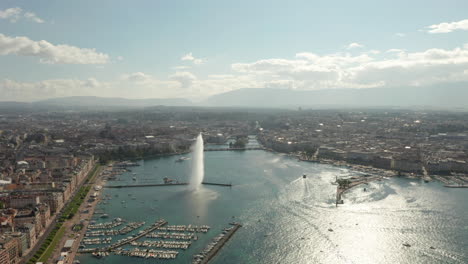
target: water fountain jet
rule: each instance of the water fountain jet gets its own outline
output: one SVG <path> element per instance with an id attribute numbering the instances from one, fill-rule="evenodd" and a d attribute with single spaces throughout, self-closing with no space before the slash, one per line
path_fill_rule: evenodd
<path id="1" fill-rule="evenodd" d="M 204 175 L 204 146 L 202 134 L 200 133 L 197 137 L 195 142 L 192 146 L 191 148 L 192 152 L 192 173 L 189 184 L 189 187 L 194 190 L 198 189 L 201 185 L 203 181 Z"/>

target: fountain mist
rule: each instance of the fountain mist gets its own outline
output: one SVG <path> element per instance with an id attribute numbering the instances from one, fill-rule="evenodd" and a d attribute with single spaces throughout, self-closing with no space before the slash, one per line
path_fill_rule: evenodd
<path id="1" fill-rule="evenodd" d="M 203 181 L 204 175 L 204 145 L 203 140 L 201 132 L 196 139 L 195 143 L 192 146 L 192 173 L 190 181 L 190 188 L 192 189 L 196 189 L 200 186 Z"/>

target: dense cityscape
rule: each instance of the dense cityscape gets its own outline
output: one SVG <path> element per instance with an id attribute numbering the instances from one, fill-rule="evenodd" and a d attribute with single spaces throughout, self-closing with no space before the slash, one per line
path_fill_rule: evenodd
<path id="1" fill-rule="evenodd" d="M 468 183 L 468 118 L 464 113 L 450 112 L 391 110 L 342 110 L 336 111 L 314 110 L 245 110 L 241 109 L 175 108 L 171 110 L 156 108 L 149 110 L 110 112 L 72 112 L 68 113 L 44 112 L 3 113 L 0 117 L 0 184 L 1 218 L 0 263 L 33 263 L 45 252 L 60 225 L 73 217 L 92 186 L 88 182 L 94 175 L 99 164 L 104 165 L 111 160 L 115 161 L 187 153 L 197 134 L 201 131 L 207 145 L 225 144 L 229 140 L 233 140 L 230 147 L 239 151 L 246 147 L 243 139 L 254 135 L 264 149 L 289 154 L 303 161 L 322 162 L 345 166 L 382 169 L 398 176 L 420 177 L 425 180 L 440 179 L 450 187 L 466 187 Z"/>

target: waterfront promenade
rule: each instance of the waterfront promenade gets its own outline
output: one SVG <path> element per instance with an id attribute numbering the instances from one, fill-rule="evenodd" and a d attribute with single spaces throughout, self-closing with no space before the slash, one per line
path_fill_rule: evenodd
<path id="1" fill-rule="evenodd" d="M 72 247 L 69 251 L 67 258 L 69 260 L 68 264 L 73 262 L 79 248 L 80 243 L 84 236 L 87 230 L 87 227 L 94 213 L 96 206 L 101 200 L 100 196 L 96 198 L 92 203 L 87 203 L 93 193 L 94 186 L 103 185 L 102 173 L 103 169 L 101 166 L 93 178 L 87 183 L 91 188 L 86 197 L 84 201 L 80 206 L 77 212 L 71 220 L 67 220 L 64 224 L 66 230 L 58 246 L 54 249 L 54 253 L 50 259 L 49 259 L 48 263 L 55 263 L 55 260 L 59 258 L 62 249 L 66 241 L 66 240 L 73 239 L 75 240 Z M 77 231 L 73 231 L 73 225 L 82 225 L 81 229 Z M 83 213 L 86 211 L 87 209 L 87 213 Z"/>

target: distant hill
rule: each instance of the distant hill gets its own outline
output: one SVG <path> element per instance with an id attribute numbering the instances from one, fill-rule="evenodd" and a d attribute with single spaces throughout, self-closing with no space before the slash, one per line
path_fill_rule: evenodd
<path id="1" fill-rule="evenodd" d="M 192 104 L 190 100 L 176 98 L 160 99 L 152 98 L 154 99 L 137 99 L 115 98 L 106 97 L 86 96 L 74 96 L 70 97 L 54 98 L 40 101 L 34 102 L 34 104 L 39 105 L 62 106 L 89 107 L 112 107 L 131 108 L 146 107 L 162 105 L 171 106 L 187 106 Z"/>
<path id="2" fill-rule="evenodd" d="M 353 89 L 334 89 L 307 91 L 283 89 L 256 88 L 248 89 L 241 89 L 221 94 L 215 95 L 202 102 L 203 105 L 212 106 L 260 107 L 286 107 L 284 108 L 297 107 L 330 108 L 355 107 L 419 107 L 445 109 L 453 109 L 457 108 L 468 109 L 468 87 L 467 83 L 459 83 L 450 85 L 425 87 L 385 88 Z"/>
<path id="3" fill-rule="evenodd" d="M 8 101 L 0 102 L 0 110 L 4 112 L 13 111 L 13 112 L 22 111 L 62 111 L 71 110 L 75 111 L 92 110 L 116 110 L 133 109 L 160 106 L 191 106 L 192 102 L 188 100 L 175 98 L 171 99 L 136 99 L 114 98 L 87 96 L 74 96 L 70 97 L 55 98 L 31 102 L 18 102 Z"/>

